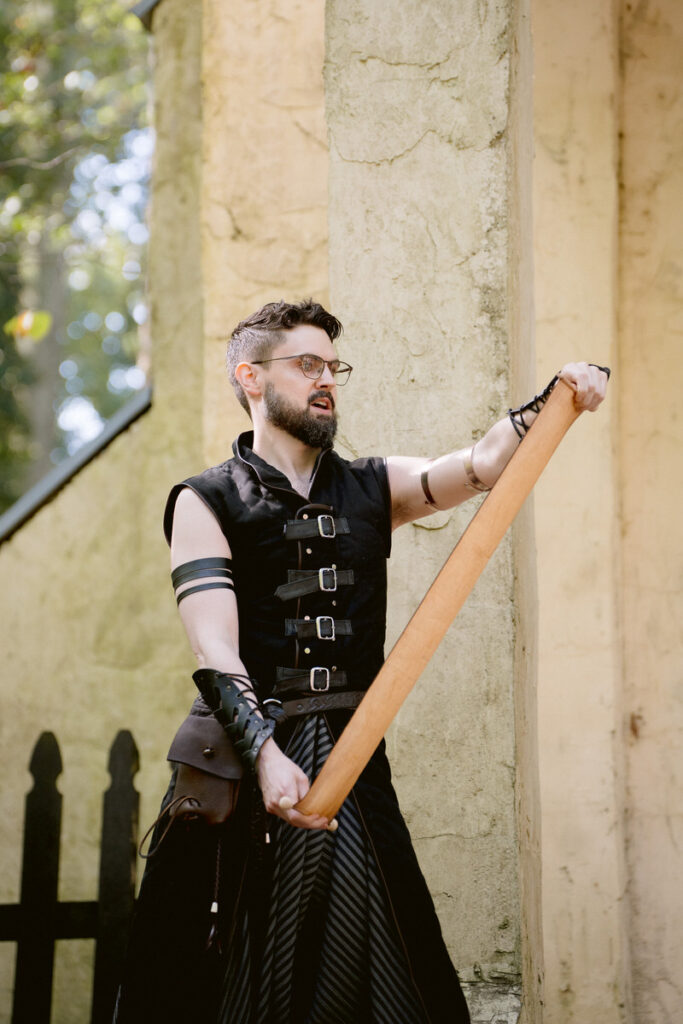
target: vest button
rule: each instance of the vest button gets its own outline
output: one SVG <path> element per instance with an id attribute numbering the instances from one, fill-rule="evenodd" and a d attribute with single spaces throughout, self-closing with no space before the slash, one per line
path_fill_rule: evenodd
<path id="1" fill-rule="evenodd" d="M 309 517 L 308 514 L 303 514 L 302 519 L 304 520 L 308 520 Z"/>
<path id="2" fill-rule="evenodd" d="M 312 549 L 310 548 L 306 548 L 306 554 L 311 555 L 312 553 Z"/>
<path id="3" fill-rule="evenodd" d="M 307 646 L 304 650 L 304 653 L 308 655 L 309 654 L 311 653 L 311 649 L 308 647 Z"/>

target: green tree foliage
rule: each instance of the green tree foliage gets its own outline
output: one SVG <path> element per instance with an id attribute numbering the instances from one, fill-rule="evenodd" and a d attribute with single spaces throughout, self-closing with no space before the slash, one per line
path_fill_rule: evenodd
<path id="1" fill-rule="evenodd" d="M 144 223 L 152 134 L 146 123 L 148 100 L 148 40 L 139 22 L 119 0 L 3 0 L 0 17 L 0 326 L 25 310 L 49 312 L 52 326 L 43 339 L 0 331 L 0 510 L 17 498 L 20 489 L 96 433 L 102 423 L 146 380 L 144 262 L 147 233 Z"/>

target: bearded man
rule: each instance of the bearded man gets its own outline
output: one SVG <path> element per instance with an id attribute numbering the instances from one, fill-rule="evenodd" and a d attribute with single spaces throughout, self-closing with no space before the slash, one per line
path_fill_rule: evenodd
<path id="1" fill-rule="evenodd" d="M 239 436 L 231 459 L 172 488 L 164 522 L 180 613 L 199 667 L 194 677 L 202 693 L 193 710 L 198 719 L 215 712 L 245 766 L 236 809 L 223 825 L 173 822 L 150 864 L 142 886 L 128 976 L 120 998 L 118 1020 L 198 1021 L 243 1024 L 462 1024 L 470 1020 L 467 1007 L 392 787 L 383 742 L 378 748 L 333 822 L 295 809 L 384 661 L 387 562 L 393 530 L 437 509 L 448 509 L 493 486 L 553 386 L 495 424 L 476 445 L 432 460 L 406 457 L 343 459 L 333 450 L 339 389 L 353 369 L 338 357 L 334 344 L 342 330 L 340 322 L 315 301 L 267 305 L 235 327 L 228 348 L 228 369 L 237 397 L 252 419 L 253 431 Z M 603 399 L 609 372 L 586 363 L 571 363 L 560 372 L 575 387 L 577 407 L 594 411 Z"/>

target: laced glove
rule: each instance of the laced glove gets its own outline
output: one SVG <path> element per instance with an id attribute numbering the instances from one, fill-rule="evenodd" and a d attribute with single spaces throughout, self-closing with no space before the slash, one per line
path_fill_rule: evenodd
<path id="1" fill-rule="evenodd" d="M 262 717 L 258 700 L 254 692 L 251 679 L 247 675 L 222 673 L 213 669 L 208 668 L 197 670 L 193 675 L 193 679 L 206 703 L 211 709 L 216 719 L 223 727 L 245 765 L 253 772 L 256 768 L 256 760 L 262 746 L 273 734 L 276 725 L 272 719 Z M 244 684 L 244 688 L 237 684 L 236 679 Z"/>
<path id="2" fill-rule="evenodd" d="M 524 413 L 528 412 L 539 413 L 559 379 L 559 375 L 555 375 L 543 391 L 533 397 L 531 400 L 517 408 L 508 410 L 508 416 L 520 440 L 523 440 L 531 425 L 526 423 L 524 419 Z"/>

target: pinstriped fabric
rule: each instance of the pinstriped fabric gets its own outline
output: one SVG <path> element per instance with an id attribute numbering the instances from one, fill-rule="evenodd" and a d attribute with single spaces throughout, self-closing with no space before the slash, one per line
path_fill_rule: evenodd
<path id="1" fill-rule="evenodd" d="M 247 1007 L 250 970 L 246 921 L 242 921 L 242 934 L 233 945 L 220 1024 L 389 1024 L 425 1024 L 426 1019 L 413 984 L 371 848 L 352 798 L 348 799 L 339 812 L 339 829 L 335 834 L 294 829 L 278 821 L 270 834 L 275 848 L 269 920 L 258 968 L 258 980 L 252 1013 Z M 286 753 L 310 776 L 317 772 L 333 746 L 323 715 L 301 718 Z"/>

